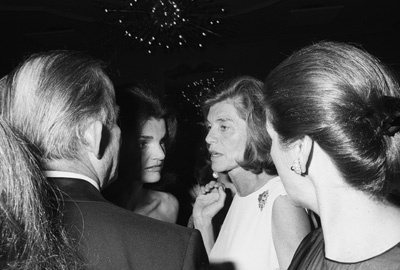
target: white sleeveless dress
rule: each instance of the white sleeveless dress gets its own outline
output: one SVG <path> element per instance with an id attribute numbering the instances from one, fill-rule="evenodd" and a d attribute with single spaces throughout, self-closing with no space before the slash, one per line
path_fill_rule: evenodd
<path id="1" fill-rule="evenodd" d="M 210 263 L 219 263 L 228 262 L 233 263 L 235 270 L 274 270 L 279 269 L 278 261 L 272 237 L 271 220 L 273 203 L 278 196 L 286 195 L 286 192 L 279 177 L 275 177 L 269 181 L 260 189 L 245 197 L 240 197 L 237 193 L 235 196 L 222 226 L 217 240 L 210 253 Z M 266 199 L 265 204 L 262 203 L 262 198 Z M 262 204 L 259 206 L 259 196 Z M 259 209 L 263 204 L 263 210 Z"/>

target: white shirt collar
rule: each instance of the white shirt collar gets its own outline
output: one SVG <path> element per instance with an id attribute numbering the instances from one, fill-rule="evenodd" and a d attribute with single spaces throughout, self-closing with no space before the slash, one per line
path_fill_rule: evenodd
<path id="1" fill-rule="evenodd" d="M 100 191 L 100 188 L 98 183 L 94 180 L 84 175 L 76 173 L 61 171 L 44 171 L 45 176 L 51 178 L 73 178 L 83 180 L 88 182 L 93 185 L 96 189 Z"/>

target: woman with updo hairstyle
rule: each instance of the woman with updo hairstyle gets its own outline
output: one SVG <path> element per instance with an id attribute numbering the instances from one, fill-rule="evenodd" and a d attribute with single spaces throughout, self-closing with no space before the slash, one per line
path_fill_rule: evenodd
<path id="1" fill-rule="evenodd" d="M 319 214 L 322 226 L 307 236 L 297 250 L 289 269 L 400 269 L 400 208 L 391 201 L 391 194 L 396 192 L 400 182 L 400 96 L 399 85 L 390 71 L 375 57 L 355 46 L 343 43 L 331 42 L 320 42 L 301 49 L 290 56 L 270 72 L 266 80 L 265 89 L 267 116 L 267 130 L 272 139 L 271 155 L 288 195 L 296 205 L 310 209 Z"/>

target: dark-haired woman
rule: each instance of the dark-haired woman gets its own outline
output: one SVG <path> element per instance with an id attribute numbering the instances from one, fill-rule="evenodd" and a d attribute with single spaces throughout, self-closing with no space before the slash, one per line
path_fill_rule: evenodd
<path id="1" fill-rule="evenodd" d="M 163 167 L 167 148 L 174 139 L 176 131 L 176 118 L 166 107 L 159 96 L 152 88 L 142 85 L 130 85 L 117 91 L 117 103 L 120 108 L 120 122 L 122 139 L 118 179 L 112 189 L 117 192 L 111 200 L 119 200 L 118 204 L 127 209 L 142 215 L 169 222 L 176 223 L 178 217 L 179 207 L 178 199 L 169 191 L 168 186 L 174 186 L 173 174 L 163 174 Z M 105 196 L 109 196 L 106 189 Z"/>
<path id="2" fill-rule="evenodd" d="M 322 228 L 315 231 L 306 237 L 297 251 L 289 269 L 400 269 L 400 208 L 394 205 L 389 196 L 400 183 L 400 93 L 398 84 L 386 67 L 377 59 L 363 50 L 349 44 L 330 42 L 320 42 L 304 48 L 290 56 L 273 70 L 266 79 L 265 91 L 267 104 L 267 128 L 272 140 L 271 155 L 288 195 L 296 205 L 308 208 L 318 213 L 321 219 Z"/>
<path id="3" fill-rule="evenodd" d="M 265 126 L 266 119 L 265 115 L 262 90 L 263 84 L 254 78 L 245 76 L 236 78 L 225 85 L 204 103 L 204 107 L 207 117 L 208 133 L 205 139 L 209 146 L 212 168 L 214 172 L 226 172 L 234 185 L 236 193 L 218 236 L 215 242 L 212 226 L 212 219 L 223 206 L 225 197 L 224 185 L 214 181 L 203 187 L 202 194 L 197 197 L 194 207 L 193 216 L 195 227 L 201 231 L 211 264 L 232 264 L 236 270 L 262 270 L 286 269 L 297 247 L 303 238 L 310 230 L 310 226 L 305 210 L 291 205 L 289 201 L 280 179 L 276 174 L 276 170 L 269 155 L 270 139 L 267 134 Z"/>

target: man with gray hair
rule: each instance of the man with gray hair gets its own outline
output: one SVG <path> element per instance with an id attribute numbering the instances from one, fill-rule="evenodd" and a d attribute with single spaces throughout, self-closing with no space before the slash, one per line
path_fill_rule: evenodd
<path id="1" fill-rule="evenodd" d="M 47 177 L 61 192 L 65 226 L 73 240 L 77 241 L 80 253 L 87 262 L 89 269 L 152 269 L 208 269 L 208 261 L 200 234 L 195 230 L 145 217 L 112 205 L 101 196 L 100 190 L 116 178 L 120 140 L 120 130 L 117 124 L 118 109 L 116 105 L 113 86 L 101 62 L 79 52 L 61 51 L 52 51 L 33 55 L 19 65 L 7 78 L 6 84 L 1 94 L 1 113 L 12 125 L 25 135 L 38 150 Z"/>

